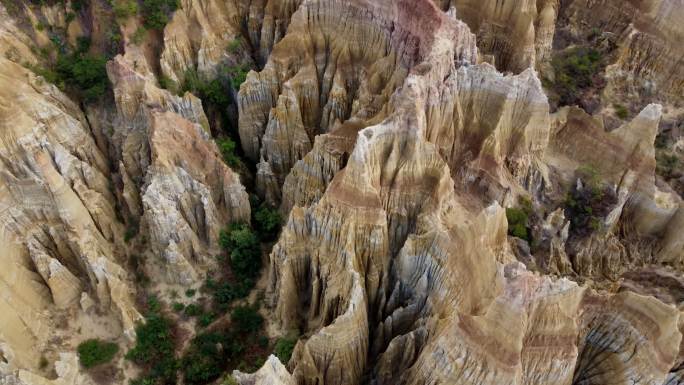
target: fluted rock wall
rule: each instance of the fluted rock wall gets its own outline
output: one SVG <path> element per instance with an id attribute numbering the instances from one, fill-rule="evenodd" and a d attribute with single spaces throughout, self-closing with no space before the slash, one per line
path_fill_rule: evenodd
<path id="1" fill-rule="evenodd" d="M 366 121 L 382 113 L 390 95 L 403 80 L 409 70 L 426 54 L 425 47 L 429 47 L 435 31 L 447 18 L 429 4 L 411 2 L 360 4 L 331 1 L 306 1 L 294 15 L 287 34 L 274 50 L 264 70 L 259 73 L 251 73 L 241 88 L 238 101 L 240 114 L 239 129 L 243 148 L 250 159 L 270 164 L 260 167 L 259 190 L 265 196 L 280 196 L 278 192 L 267 191 L 267 186 L 281 186 L 289 170 L 312 149 L 314 135 L 345 128 L 353 130 L 349 135 L 366 125 Z M 454 53 L 457 59 L 471 60 L 475 53 L 474 46 L 463 44 L 462 50 Z M 471 38 L 463 30 L 457 39 Z M 339 124 L 347 121 L 355 122 L 346 126 Z"/>
<path id="2" fill-rule="evenodd" d="M 499 70 L 517 73 L 546 61 L 550 56 L 559 4 L 559 0 L 526 0 L 522 1 L 510 0 L 487 0 L 483 1 L 473 0 L 435 0 L 445 11 L 450 9 L 455 10 L 456 17 L 466 23 L 477 36 L 478 46 L 486 61 L 492 62 Z"/>
<path id="3" fill-rule="evenodd" d="M 139 220 L 149 236 L 150 249 L 165 262 L 157 265 L 170 282 L 190 284 L 202 278 L 197 270 L 199 265 L 205 269 L 215 263 L 211 253 L 216 251 L 219 230 L 229 222 L 249 221 L 250 213 L 247 193 L 237 174 L 226 166 L 208 132 L 209 127 L 199 99 L 190 94 L 179 97 L 157 87 L 152 76 L 145 73 L 143 64 L 138 64 L 143 70 L 136 72 L 130 62 L 142 63 L 135 59 L 119 56 L 109 63 L 108 71 L 113 84 L 118 115 L 113 124 L 112 140 L 119 173 L 122 177 L 124 197 L 129 213 L 135 220 Z"/>
<path id="4" fill-rule="evenodd" d="M 159 87 L 169 79 L 181 84 L 188 69 L 212 79 L 221 67 L 248 63 L 255 70 L 232 96 L 238 102 L 241 150 L 256 166 L 256 190 L 288 218 L 268 258 L 266 298 L 270 335 L 297 333 L 301 335 L 288 364 L 271 356 L 255 374 L 232 373 L 239 384 L 645 384 L 679 384 L 684 376 L 682 289 L 684 202 L 657 179 L 654 142 L 662 115 L 675 114 L 682 95 L 680 53 L 682 0 L 616 1 L 323 0 L 183 1 L 165 28 L 142 47 L 128 39 L 136 20 L 123 27 L 124 52 L 106 64 L 114 94 L 81 107 L 28 69 L 46 59 L 32 53 L 32 39 L 46 44 L 50 35 L 34 26 L 41 17 L 66 27 L 60 6 L 25 7 L 30 23 L 16 23 L 0 4 L 0 253 L 0 383 L 30 385 L 90 384 L 94 379 L 80 370 L 74 347 L 85 338 L 100 337 L 126 345 L 140 316 L 132 302 L 137 287 L 123 263 L 136 254 L 159 293 L 197 285 L 215 265 L 219 230 L 229 223 L 250 221 L 249 197 L 237 174 L 222 162 L 200 99 L 189 93 L 180 96 Z M 566 37 L 594 27 L 617 36 L 606 76 L 605 100 L 633 100 L 641 112 L 617 128 L 572 106 L 552 114 L 536 70 L 546 70 L 557 26 Z M 574 233 L 565 205 L 566 193 L 584 188 L 577 169 L 590 164 L 615 199 L 600 217 L 600 230 L 583 237 Z M 98 1 L 67 35 L 72 40 L 81 33 L 92 35 L 96 46 L 106 43 L 104 17 L 113 10 Z M 508 235 L 507 208 L 528 203 L 530 241 Z M 123 237 L 134 224 L 140 234 Z M 49 357 L 48 368 L 39 368 L 42 356 Z M 115 380 L 132 375 L 123 368 Z"/>
<path id="5" fill-rule="evenodd" d="M 656 299 L 628 293 L 599 293 L 563 278 L 541 277 L 520 265 L 506 241 L 505 214 L 500 204 L 511 205 L 517 195 L 531 195 L 535 200 L 554 199 L 580 164 L 596 161 L 603 179 L 620 190 L 620 205 L 606 220 L 615 228 L 631 227 L 638 234 L 672 234 L 678 200 L 672 198 L 665 211 L 645 216 L 661 194 L 655 186 L 653 145 L 661 107 L 652 105 L 624 127 L 608 133 L 577 110 L 563 110 L 552 118 L 540 82 L 532 69 L 513 76 L 503 76 L 488 64 L 474 65 L 475 57 L 452 60 L 472 39 L 452 37 L 460 23 L 448 18 L 389 102 L 382 115 L 358 124 L 353 120 L 316 139 L 312 150 L 293 167 L 283 186 L 283 212 L 290 210 L 288 222 L 271 255 L 270 294 L 276 317 L 283 330 L 300 330 L 304 337 L 290 362 L 296 383 L 356 384 L 362 377 L 375 384 L 600 383 L 604 382 L 663 384 L 676 363 L 681 337 L 677 324 L 680 312 Z M 545 227 L 554 250 L 549 263 L 558 274 L 571 274 L 576 267 L 566 254 L 567 224 L 561 210 Z M 601 269 L 624 271 L 623 262 L 601 262 L 598 248 L 586 253 L 587 263 Z M 624 248 L 635 247 L 615 232 L 611 241 Z M 578 129 L 569 128 L 573 119 L 582 120 Z M 675 241 L 671 250 L 680 250 Z"/>
<path id="6" fill-rule="evenodd" d="M 271 52 L 273 46 L 285 35 L 291 16 L 299 6 L 301 0 L 276 1 L 272 0 L 246 1 L 240 0 L 221 1 L 213 0 L 209 1 L 185 0 L 180 3 L 180 8 L 174 15 L 170 23 L 165 27 L 163 49 L 160 59 L 161 72 L 171 80 L 182 83 L 186 71 L 190 69 L 209 76 L 216 75 L 217 66 L 224 64 L 234 65 L 242 59 L 252 60 L 252 54 L 257 64 L 263 66 Z"/>

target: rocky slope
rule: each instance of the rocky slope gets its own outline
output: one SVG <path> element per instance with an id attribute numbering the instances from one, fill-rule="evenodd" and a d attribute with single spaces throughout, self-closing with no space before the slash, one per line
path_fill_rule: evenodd
<path id="1" fill-rule="evenodd" d="M 237 370 L 229 377 L 207 379 L 204 383 L 274 384 L 684 384 L 681 305 L 684 300 L 684 206 L 674 174 L 663 175 L 662 153 L 681 155 L 681 83 L 682 1 L 474 1 L 388 0 L 218 1 L 183 0 L 162 29 L 138 36 L 143 15 L 118 21 L 120 44 L 105 66 L 111 90 L 94 103 L 55 85 L 41 68 L 55 58 L 39 53 L 56 35 L 76 43 L 83 34 L 92 39 L 91 53 L 108 49 L 101 22 L 117 11 L 95 0 L 67 23 L 65 4 L 23 5 L 0 4 L 0 250 L 6 267 L 0 271 L 0 384 L 61 384 L 128 383 L 138 371 L 119 354 L 106 375 L 82 367 L 74 348 L 86 338 L 108 339 L 130 349 L 135 339 L 135 325 L 148 310 L 140 299 L 151 293 L 168 302 L 178 301 L 171 293 L 200 288 L 220 265 L 222 230 L 229 223 L 253 221 L 248 189 L 279 210 L 285 222 L 265 260 L 257 290 L 263 289 L 268 338 L 293 335 L 299 338 L 287 363 L 271 355 L 255 373 Z M 578 107 L 549 102 L 564 67 L 557 62 L 578 47 L 604 54 Z M 201 326 L 178 317 L 176 356 L 181 357 Z M 215 78 L 228 84 L 221 97 L 186 85 L 196 75 L 205 82 Z M 236 138 L 243 161 L 231 164 L 215 136 Z M 208 326 L 211 331 L 230 321 L 227 313 Z M 243 301 L 259 304 L 258 292 Z M 35 25 L 50 22 L 49 34 Z M 617 119 L 618 104 L 628 110 Z M 178 383 L 193 383 L 178 374 Z M 680 173 L 681 162 L 669 167 Z"/>

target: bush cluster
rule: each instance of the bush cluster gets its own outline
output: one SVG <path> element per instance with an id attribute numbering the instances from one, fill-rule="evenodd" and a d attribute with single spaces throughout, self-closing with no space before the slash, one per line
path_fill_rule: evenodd
<path id="1" fill-rule="evenodd" d="M 131 385 L 164 384 L 175 384 L 178 367 L 178 363 L 175 357 L 175 346 L 172 329 L 174 323 L 160 312 L 160 305 L 154 298 L 148 302 L 149 311 L 145 318 L 145 322 L 137 325 L 136 330 L 136 344 L 126 355 L 126 359 L 130 360 L 143 368 L 143 374 L 137 379 L 131 382 Z"/>
<path id="2" fill-rule="evenodd" d="M 506 208 L 506 214 L 508 225 L 508 231 L 509 235 L 531 242 L 532 240 L 529 228 L 530 225 L 529 220 L 533 213 L 531 200 L 523 198 L 521 201 L 521 208 Z"/>
<path id="3" fill-rule="evenodd" d="M 283 364 L 287 364 L 290 359 L 295 346 L 298 340 L 296 336 L 292 335 L 288 335 L 280 338 L 276 341 L 274 351 L 275 354 Z"/>
<path id="4" fill-rule="evenodd" d="M 236 144 L 233 140 L 228 137 L 221 137 L 216 139 L 217 144 L 225 162 L 231 167 L 235 168 L 240 167 L 242 162 L 236 153 Z"/>
<path id="5" fill-rule="evenodd" d="M 575 184 L 566 196 L 565 203 L 565 216 L 569 219 L 571 224 L 570 229 L 573 235 L 581 237 L 586 236 L 601 229 L 601 218 L 608 214 L 611 208 L 617 201 L 615 194 L 611 189 L 603 185 L 598 172 L 593 166 L 586 165 L 579 168 L 576 172 L 577 178 L 582 181 L 581 189 Z"/>
<path id="6" fill-rule="evenodd" d="M 576 47 L 565 52 L 553 58 L 551 63 L 555 74 L 554 80 L 548 83 L 558 95 L 560 104 L 565 105 L 578 104 L 579 100 L 580 91 L 586 89 L 593 87 L 595 84 L 594 77 L 600 73 L 602 66 L 602 54 L 597 50 L 592 48 L 582 47 Z"/>
<path id="7" fill-rule="evenodd" d="M 137 0 L 115 0 L 113 3 L 113 8 L 116 18 L 121 19 L 126 19 L 137 14 L 138 10 L 138 5 Z"/>
<path id="8" fill-rule="evenodd" d="M 220 233 L 219 240 L 221 247 L 228 252 L 231 269 L 237 278 L 241 280 L 246 278 L 251 279 L 255 278 L 261 268 L 261 251 L 259 239 L 253 231 L 248 225 L 241 223 L 234 223 Z"/>
<path id="9" fill-rule="evenodd" d="M 54 70 L 45 70 L 49 73 L 38 73 L 44 76 L 47 80 L 57 85 L 61 88 L 67 87 L 72 89 L 76 93 L 85 101 L 95 101 L 105 93 L 109 87 L 109 82 L 106 71 L 106 58 L 102 56 L 88 53 L 90 42 L 88 39 L 84 38 L 79 40 L 78 46 L 72 53 L 68 54 L 60 52 Z"/>
<path id="10" fill-rule="evenodd" d="M 143 24 L 148 29 L 159 30 L 163 29 L 169 20 L 169 15 L 176 10 L 179 6 L 178 0 L 143 0 L 142 3 L 141 11 L 143 18 Z"/>
<path id="11" fill-rule="evenodd" d="M 234 365 L 238 362 L 251 346 L 255 345 L 260 340 L 259 333 L 263 324 L 263 319 L 258 313 L 255 307 L 241 306 L 235 308 L 231 314 L 231 327 L 225 330 L 215 331 L 199 334 L 191 343 L 190 347 L 180 361 L 180 366 L 185 383 L 191 385 L 208 383 L 218 378 L 230 365 Z"/>
<path id="12" fill-rule="evenodd" d="M 271 241 L 276 238 L 281 227 L 282 221 L 282 217 L 277 209 L 265 203 L 258 205 L 259 209 L 254 212 L 253 219 L 260 237 L 264 241 Z"/>
<path id="13" fill-rule="evenodd" d="M 77 346 L 77 351 L 81 365 L 86 368 L 89 368 L 106 363 L 112 360 L 118 351 L 119 349 L 118 344 L 111 342 L 106 342 L 96 339 L 88 339 Z"/>

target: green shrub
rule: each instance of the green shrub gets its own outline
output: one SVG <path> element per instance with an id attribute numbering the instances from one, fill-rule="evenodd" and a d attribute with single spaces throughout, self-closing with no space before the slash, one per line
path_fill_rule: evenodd
<path id="1" fill-rule="evenodd" d="M 240 39 L 238 38 L 234 38 L 236 39 L 231 40 L 228 45 L 227 48 L 228 52 L 232 53 L 236 53 L 240 48 L 241 44 L 240 43 Z"/>
<path id="2" fill-rule="evenodd" d="M 231 375 L 226 375 L 226 376 L 222 381 L 220 384 L 221 385 L 238 385 L 238 383 L 236 379 Z"/>
<path id="3" fill-rule="evenodd" d="M 129 222 L 126 228 L 126 230 L 124 234 L 124 241 L 127 243 L 131 240 L 138 234 L 139 230 L 139 225 L 136 219 L 129 219 Z"/>
<path id="4" fill-rule="evenodd" d="M 177 89 L 176 83 L 170 78 L 164 75 L 160 75 L 158 80 L 160 88 L 172 91 L 172 92 L 176 92 L 176 87 Z"/>
<path id="5" fill-rule="evenodd" d="M 257 230 L 261 238 L 266 241 L 272 240 L 276 237 L 282 222 L 282 217 L 277 209 L 270 206 L 264 203 L 260 205 L 259 209 L 255 212 L 254 217 Z"/>
<path id="6" fill-rule="evenodd" d="M 90 43 L 88 39 L 79 39 L 77 48 L 72 54 L 60 54 L 55 65 L 56 73 L 61 81 L 73 89 L 86 101 L 94 101 L 103 95 L 107 90 L 109 86 L 109 82 L 106 71 L 106 64 L 107 60 L 101 55 L 94 55 L 87 53 Z"/>
<path id="7" fill-rule="evenodd" d="M 212 312 L 207 312 L 201 314 L 198 319 L 198 322 L 201 327 L 206 327 L 210 325 L 216 318 L 216 314 Z"/>
<path id="8" fill-rule="evenodd" d="M 574 185 L 567 194 L 564 202 L 565 210 L 565 215 L 569 220 L 571 225 L 570 230 L 573 236 L 583 237 L 601 229 L 602 218 L 609 213 L 612 207 L 618 201 L 613 190 L 603 185 L 598 171 L 592 165 L 586 165 L 576 169 L 576 177 L 582 181 L 582 189 Z"/>
<path id="9" fill-rule="evenodd" d="M 236 147 L 236 143 L 231 139 L 227 137 L 222 137 L 215 140 L 217 144 L 225 162 L 232 167 L 239 167 L 241 163 L 240 158 L 236 155 L 235 151 Z"/>
<path id="10" fill-rule="evenodd" d="M 201 307 L 196 304 L 190 304 L 185 307 L 184 313 L 188 316 L 192 317 L 199 316 L 203 312 Z"/>
<path id="11" fill-rule="evenodd" d="M 184 304 L 179 302 L 174 302 L 176 303 L 173 303 L 172 307 L 174 311 L 179 312 L 183 311 L 185 309 L 185 305 Z"/>
<path id="12" fill-rule="evenodd" d="M 228 336 L 221 333 L 204 333 L 196 336 L 186 354 L 181 361 L 181 365 L 184 379 L 186 384 L 203 384 L 208 383 L 220 376 L 232 354 L 231 344 Z"/>
<path id="13" fill-rule="evenodd" d="M 231 66 L 226 68 L 227 72 L 230 77 L 232 87 L 236 90 L 240 89 L 241 84 L 246 81 L 247 75 L 250 69 L 248 65 L 244 65 Z"/>
<path id="14" fill-rule="evenodd" d="M 116 18 L 121 19 L 126 19 L 137 14 L 138 10 L 138 6 L 137 1 L 133 0 L 114 0 L 113 8 Z"/>
<path id="15" fill-rule="evenodd" d="M 134 33 L 132 37 L 132 42 L 137 45 L 141 44 L 144 39 L 147 32 L 147 29 L 143 26 L 139 26 Z"/>
<path id="16" fill-rule="evenodd" d="M 529 242 L 530 240 L 527 227 L 528 227 L 528 214 L 524 210 L 516 208 L 507 208 L 506 213 L 508 224 L 508 229 L 509 235 L 519 238 L 523 239 Z"/>
<path id="17" fill-rule="evenodd" d="M 185 292 L 186 297 L 190 298 L 194 296 L 197 290 L 189 288 L 191 289 L 187 289 Z"/>
<path id="18" fill-rule="evenodd" d="M 254 278 L 258 273 L 261 267 L 261 255 L 260 244 L 258 238 L 248 225 L 235 223 L 229 226 L 227 230 L 221 231 L 219 239 L 220 245 L 229 252 L 231 269 L 239 279 L 247 278 Z"/>
<path id="19" fill-rule="evenodd" d="M 223 311 L 227 310 L 229 305 L 236 299 L 245 298 L 253 287 L 255 282 L 252 279 L 246 278 L 237 283 L 238 284 L 224 283 L 220 284 L 210 289 L 213 293 L 213 299 L 216 310 Z"/>
<path id="20" fill-rule="evenodd" d="M 176 10 L 179 7 L 178 0 L 143 0 L 141 9 L 143 17 L 144 26 L 149 29 L 162 30 L 169 20 L 169 14 Z"/>
<path id="21" fill-rule="evenodd" d="M 295 346 L 298 340 L 297 336 L 289 335 L 291 336 L 280 337 L 276 342 L 274 350 L 275 355 L 278 357 L 283 364 L 287 364 L 290 359 Z"/>
<path id="22" fill-rule="evenodd" d="M 677 172 L 681 172 L 681 167 L 679 158 L 676 155 L 663 152 L 657 152 L 656 157 L 656 170 L 659 175 L 661 175 L 667 179 L 671 179 L 677 176 Z"/>
<path id="23" fill-rule="evenodd" d="M 231 313 L 231 319 L 234 324 L 235 330 L 240 333 L 252 333 L 258 331 L 261 327 L 263 323 L 263 319 L 255 307 L 245 306 L 237 306 Z"/>
<path id="24" fill-rule="evenodd" d="M 106 363 L 112 360 L 120 348 L 116 343 L 101 341 L 97 339 L 89 339 L 78 345 L 77 350 L 79 356 L 79 360 L 82 366 L 86 368 L 89 368 Z"/>
<path id="25" fill-rule="evenodd" d="M 80 11 L 87 6 L 88 6 L 88 0 L 71 0 L 71 7 L 74 12 L 78 12 Z"/>

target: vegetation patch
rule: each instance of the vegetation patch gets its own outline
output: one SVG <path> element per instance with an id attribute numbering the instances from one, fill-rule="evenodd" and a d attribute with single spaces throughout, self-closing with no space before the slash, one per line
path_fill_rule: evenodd
<path id="1" fill-rule="evenodd" d="M 254 279 L 261 268 L 261 250 L 259 240 L 257 236 L 249 226 L 243 223 L 235 223 L 230 225 L 227 229 L 221 231 L 219 238 L 219 243 L 228 253 L 230 264 L 232 271 L 238 279 Z"/>
<path id="2" fill-rule="evenodd" d="M 545 86 L 550 89 L 553 93 L 554 102 L 560 105 L 568 105 L 581 104 L 582 97 L 585 92 L 593 88 L 599 88 L 602 84 L 602 80 L 600 74 L 604 66 L 602 54 L 597 49 L 582 46 L 569 49 L 559 54 L 552 59 L 551 63 L 554 73 L 553 79 L 544 79 Z"/>
<path id="3" fill-rule="evenodd" d="M 508 234 L 515 237 L 531 242 L 532 241 L 529 229 L 529 219 L 533 212 L 531 200 L 527 199 L 522 199 L 520 208 L 506 208 L 506 214 L 508 225 Z"/>
<path id="4" fill-rule="evenodd" d="M 159 303 L 152 297 L 148 303 L 149 311 L 145 318 L 145 322 L 137 325 L 136 330 L 136 344 L 126 355 L 126 359 L 131 360 L 143 369 L 142 375 L 131 382 L 131 385 L 166 384 L 175 384 L 178 366 L 175 356 L 175 346 L 172 321 L 161 313 Z"/>
<path id="5" fill-rule="evenodd" d="M 273 241 L 277 236 L 281 227 L 282 221 L 282 217 L 277 209 L 265 203 L 262 203 L 253 215 L 254 219 L 259 235 L 263 241 Z"/>
<path id="6" fill-rule="evenodd" d="M 289 335 L 280 338 L 276 341 L 274 351 L 275 354 L 283 364 L 287 364 L 289 361 L 298 340 L 298 338 L 294 335 Z"/>
<path id="7" fill-rule="evenodd" d="M 111 342 L 106 342 L 96 339 L 89 339 L 78 345 L 77 350 L 81 365 L 86 368 L 91 368 L 111 361 L 119 350 L 118 344 Z"/>
<path id="8" fill-rule="evenodd" d="M 178 0 L 143 0 L 141 10 L 144 25 L 147 29 L 162 30 L 169 21 L 169 15 L 176 10 L 179 6 Z"/>
<path id="9" fill-rule="evenodd" d="M 615 110 L 615 113 L 617 117 L 623 120 L 626 120 L 629 116 L 629 111 L 624 105 L 620 104 L 614 104 L 613 106 Z"/>
<path id="10" fill-rule="evenodd" d="M 576 172 L 577 179 L 581 181 L 580 185 L 575 184 L 566 196 L 565 203 L 565 215 L 571 222 L 570 230 L 574 236 L 582 237 L 587 236 L 594 232 L 601 230 L 602 220 L 609 212 L 612 207 L 617 201 L 615 194 L 609 187 L 603 185 L 597 170 L 592 166 L 586 165 L 579 168 Z"/>
<path id="11" fill-rule="evenodd" d="M 88 38 L 80 38 L 77 47 L 70 53 L 65 53 L 66 49 L 59 40 L 54 43 L 59 47 L 57 60 L 54 68 L 40 69 L 32 68 L 36 73 L 42 76 L 48 81 L 56 85 L 62 89 L 67 89 L 72 91 L 85 101 L 90 102 L 97 100 L 109 89 L 109 82 L 106 71 L 106 64 L 107 60 L 104 56 L 88 53 L 90 42 Z"/>

